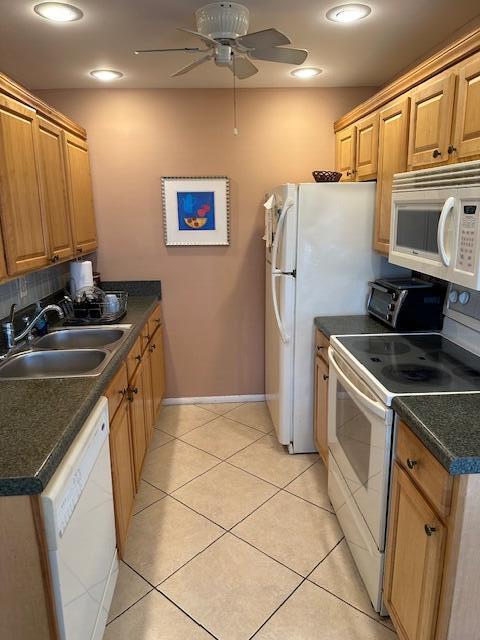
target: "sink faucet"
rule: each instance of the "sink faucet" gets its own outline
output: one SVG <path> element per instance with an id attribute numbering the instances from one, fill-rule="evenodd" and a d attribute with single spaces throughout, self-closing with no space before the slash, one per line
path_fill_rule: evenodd
<path id="1" fill-rule="evenodd" d="M 50 304 L 43 308 L 31 321 L 27 322 L 27 325 L 22 332 L 15 336 L 14 319 L 16 307 L 16 304 L 12 304 L 10 312 L 9 321 L 2 324 L 2 327 L 7 347 L 9 351 L 19 342 L 30 335 L 33 328 L 40 318 L 50 311 L 56 311 L 60 319 L 64 317 L 64 312 L 58 305 Z"/>

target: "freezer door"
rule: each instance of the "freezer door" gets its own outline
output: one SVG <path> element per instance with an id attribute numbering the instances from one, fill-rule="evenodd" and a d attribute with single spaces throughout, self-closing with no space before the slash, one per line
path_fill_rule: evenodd
<path id="1" fill-rule="evenodd" d="M 293 381 L 294 351 L 293 332 L 295 297 L 295 278 L 291 275 L 277 274 L 272 278 L 271 264 L 266 262 L 266 305 L 265 328 L 265 380 L 266 400 L 279 442 L 285 445 L 290 445 L 293 437 Z"/>
<path id="2" fill-rule="evenodd" d="M 266 223 L 265 237 L 270 239 L 266 244 L 266 257 L 269 262 L 274 262 L 274 268 L 281 272 L 288 273 L 293 273 L 296 268 L 297 240 L 297 185 L 293 184 L 287 184 L 275 189 L 272 193 L 274 197 L 274 206 L 271 212 L 271 225 Z M 267 231 L 268 226 L 271 226 L 271 231 Z"/>

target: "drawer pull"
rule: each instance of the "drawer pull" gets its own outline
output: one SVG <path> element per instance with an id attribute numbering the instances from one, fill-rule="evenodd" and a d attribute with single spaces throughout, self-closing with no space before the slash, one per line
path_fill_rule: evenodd
<path id="1" fill-rule="evenodd" d="M 433 533 L 436 532 L 437 529 L 434 527 L 427 524 L 425 524 L 424 528 L 427 536 L 432 536 Z"/>
<path id="2" fill-rule="evenodd" d="M 152 344 L 154 345 L 151 345 L 150 350 L 150 352 L 153 352 L 156 348 L 156 344 Z"/>
<path id="3" fill-rule="evenodd" d="M 414 459 L 408 458 L 407 461 L 407 467 L 412 470 L 414 469 L 414 468 L 418 463 L 418 461 Z"/>
<path id="4" fill-rule="evenodd" d="M 135 388 L 131 388 L 130 391 L 135 394 L 138 394 L 138 387 L 133 387 Z"/>
<path id="5" fill-rule="evenodd" d="M 140 363 L 142 361 L 142 357 L 141 355 L 137 355 L 136 357 L 135 355 L 135 359 Z"/>
<path id="6" fill-rule="evenodd" d="M 162 323 L 161 322 L 161 318 L 155 318 L 155 322 L 158 324 Z"/>
<path id="7" fill-rule="evenodd" d="M 329 376 L 325 374 L 323 374 L 323 380 L 328 380 L 329 378 Z"/>
<path id="8" fill-rule="evenodd" d="M 127 391 L 127 389 L 123 388 L 125 389 L 120 390 L 119 393 L 123 398 L 126 395 Z"/>

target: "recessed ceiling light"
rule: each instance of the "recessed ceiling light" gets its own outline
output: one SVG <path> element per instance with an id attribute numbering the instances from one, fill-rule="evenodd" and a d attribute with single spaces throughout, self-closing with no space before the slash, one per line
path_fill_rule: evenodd
<path id="1" fill-rule="evenodd" d="M 371 9 L 369 6 L 362 4 L 344 4 L 330 9 L 326 14 L 327 19 L 337 22 L 348 23 L 359 20 L 367 16 L 371 13 Z"/>
<path id="2" fill-rule="evenodd" d="M 98 80 L 107 82 L 121 78 L 124 74 L 119 71 L 108 69 L 97 69 L 91 71 L 90 74 L 93 77 Z"/>
<path id="3" fill-rule="evenodd" d="M 58 2 L 44 2 L 34 6 L 33 11 L 42 17 L 55 22 L 66 22 L 79 20 L 84 16 L 83 12 L 78 8 L 72 5 Z"/>
<path id="4" fill-rule="evenodd" d="M 318 75 L 322 73 L 322 69 L 310 67 L 301 67 L 290 72 L 291 75 L 298 78 L 306 79 L 311 78 Z"/>

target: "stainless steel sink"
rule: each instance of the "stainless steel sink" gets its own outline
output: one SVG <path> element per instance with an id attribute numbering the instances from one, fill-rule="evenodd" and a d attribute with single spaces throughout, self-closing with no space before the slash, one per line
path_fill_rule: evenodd
<path id="1" fill-rule="evenodd" d="M 10 356 L 0 367 L 0 379 L 33 379 L 90 376 L 96 376 L 103 370 L 114 353 L 105 349 L 65 349 L 63 350 L 41 351 L 29 351 Z"/>
<path id="2" fill-rule="evenodd" d="M 56 330 L 34 341 L 34 348 L 43 349 L 80 349 L 106 347 L 110 349 L 116 348 L 121 341 L 125 338 L 130 329 L 130 325 L 118 325 L 114 326 L 75 328 Z"/>

